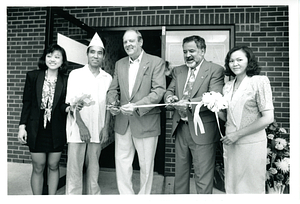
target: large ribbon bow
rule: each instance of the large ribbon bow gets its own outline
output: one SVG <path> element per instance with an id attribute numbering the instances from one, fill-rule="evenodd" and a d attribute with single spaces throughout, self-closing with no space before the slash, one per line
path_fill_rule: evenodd
<path id="1" fill-rule="evenodd" d="M 197 104 L 197 106 L 195 108 L 194 116 L 193 120 L 194 124 L 195 133 L 198 137 L 198 128 L 196 127 L 199 127 L 201 135 L 205 133 L 205 129 L 204 128 L 203 123 L 199 114 L 200 108 L 203 106 L 205 106 L 210 110 L 215 113 L 215 115 L 220 133 L 222 137 L 222 135 L 219 124 L 218 112 L 222 109 L 226 109 L 228 107 L 228 103 L 226 100 L 220 93 L 211 91 L 213 92 L 208 92 L 203 94 L 202 100 L 203 101 L 194 103 L 190 102 L 193 104 Z"/>

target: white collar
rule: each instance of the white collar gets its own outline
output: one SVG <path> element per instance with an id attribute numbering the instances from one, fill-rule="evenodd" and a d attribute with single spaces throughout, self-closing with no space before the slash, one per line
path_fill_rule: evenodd
<path id="1" fill-rule="evenodd" d="M 200 69 L 200 67 L 202 64 L 204 60 L 203 58 L 202 60 L 197 67 L 193 68 L 196 70 L 194 70 L 195 72 Z M 192 70 L 192 68 L 189 68 L 189 70 Z"/>
<path id="2" fill-rule="evenodd" d="M 129 56 L 129 62 L 130 64 L 135 63 L 140 63 L 144 52 L 142 49 L 142 51 L 138 58 L 134 60 L 132 60 Z"/>

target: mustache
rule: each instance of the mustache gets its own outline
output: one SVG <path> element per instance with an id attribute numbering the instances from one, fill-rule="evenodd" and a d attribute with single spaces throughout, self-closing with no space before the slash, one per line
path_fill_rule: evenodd
<path id="1" fill-rule="evenodd" d="M 195 58 L 193 57 L 189 56 L 191 57 L 186 57 L 186 61 L 193 60 Z"/>

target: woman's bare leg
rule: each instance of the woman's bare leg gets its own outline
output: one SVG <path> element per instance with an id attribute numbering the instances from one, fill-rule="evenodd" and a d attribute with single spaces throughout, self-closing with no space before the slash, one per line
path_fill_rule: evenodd
<path id="1" fill-rule="evenodd" d="M 33 194 L 34 195 L 42 195 L 43 185 L 43 174 L 46 162 L 46 153 L 31 153 L 32 159 L 32 164 L 33 166 L 31 178 L 31 186 Z"/>
<path id="2" fill-rule="evenodd" d="M 48 176 L 48 191 L 49 195 L 54 195 L 56 194 L 59 181 L 60 176 L 59 171 L 59 163 L 61 156 L 61 152 L 52 152 L 54 153 L 49 153 L 48 158 L 48 173 L 49 171 Z"/>

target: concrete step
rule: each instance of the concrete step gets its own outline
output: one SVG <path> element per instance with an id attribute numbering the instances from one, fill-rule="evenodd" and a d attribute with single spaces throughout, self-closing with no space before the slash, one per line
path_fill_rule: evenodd
<path id="1" fill-rule="evenodd" d="M 7 192 L 8 195 L 32 195 L 30 183 L 30 179 L 32 170 L 32 165 L 23 163 L 17 163 L 7 162 L 7 177 L 8 181 Z M 111 169 L 101 168 L 99 175 L 99 184 L 103 195 L 115 195 L 119 194 L 117 187 L 115 169 Z M 154 194 L 161 194 L 165 191 L 163 189 L 164 181 L 164 177 L 156 173 L 154 175 L 153 185 L 151 193 Z M 134 171 L 133 176 L 133 187 L 135 192 L 137 193 L 139 189 L 139 171 Z M 60 166 L 60 177 L 66 176 L 66 168 Z M 65 195 L 65 185 L 57 191 L 57 195 Z"/>
<path id="2" fill-rule="evenodd" d="M 32 170 L 32 164 L 17 163 L 7 162 L 7 179 L 8 177 L 7 195 L 32 195 L 30 183 L 30 179 Z M 101 168 L 99 175 L 99 183 L 102 195 L 118 195 L 119 193 L 117 187 L 116 176 L 115 169 Z M 173 194 L 174 177 L 165 177 L 155 172 L 154 175 L 153 184 L 151 194 Z M 139 171 L 133 171 L 133 187 L 136 194 L 139 190 Z M 196 194 L 194 179 L 192 177 L 190 183 L 191 194 Z M 60 166 L 60 177 L 64 177 L 66 174 L 66 168 Z M 57 195 L 65 195 L 65 185 L 57 191 Z M 214 188 L 213 190 L 213 194 L 223 194 L 225 193 Z"/>

